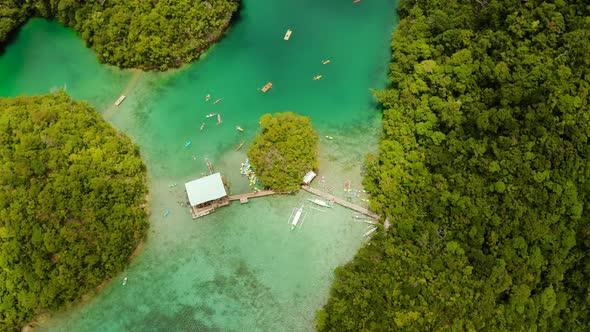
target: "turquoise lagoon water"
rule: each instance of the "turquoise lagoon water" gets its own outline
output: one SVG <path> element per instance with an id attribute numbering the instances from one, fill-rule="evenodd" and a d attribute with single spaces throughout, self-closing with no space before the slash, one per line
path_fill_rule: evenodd
<path id="1" fill-rule="evenodd" d="M 363 242 L 364 224 L 353 222 L 353 212 L 339 207 L 322 212 L 307 205 L 304 225 L 299 229 L 290 232 L 287 222 L 293 209 L 311 197 L 307 194 L 254 199 L 244 205 L 235 202 L 209 216 L 193 221 L 188 210 L 178 204 L 185 200 L 182 183 L 200 176 L 206 171 L 205 158 L 211 160 L 215 168 L 229 178 L 232 193 L 248 192 L 247 180 L 239 174 L 240 163 L 246 159 L 245 151 L 255 135 L 261 114 L 290 111 L 310 116 L 321 136 L 320 171 L 314 185 L 344 197 L 343 183 L 349 180 L 354 188 L 360 189 L 362 158 L 368 152 L 376 150 L 380 126 L 380 113 L 370 91 L 384 87 L 388 70 L 390 36 L 396 21 L 394 1 L 366 1 L 353 5 L 351 1 L 316 1 L 280 2 L 244 0 L 240 16 L 224 39 L 198 61 L 183 68 L 165 73 L 147 73 L 121 70 L 97 63 L 94 55 L 71 30 L 43 20 L 31 20 L 22 30 L 0 59 L 0 95 L 41 94 L 56 88 L 65 88 L 74 98 L 88 100 L 109 122 L 129 135 L 140 147 L 149 172 L 151 225 L 147 241 L 140 255 L 94 298 L 74 308 L 57 313 L 36 327 L 41 331 L 312 331 L 314 314 L 327 300 L 334 268 L 351 259 Z M 128 97 L 119 108 L 111 106 L 121 93 Z M 274 87 L 266 94 L 258 90 L 270 80 Z M 214 112 L 222 116 L 222 124 L 204 115 Z M 285 42 L 282 37 L 288 28 L 294 30 L 291 39 Z M 242 150 L 234 151 L 240 142 L 246 142 Z M 311 79 L 317 75 L 323 75 L 319 82 Z"/>

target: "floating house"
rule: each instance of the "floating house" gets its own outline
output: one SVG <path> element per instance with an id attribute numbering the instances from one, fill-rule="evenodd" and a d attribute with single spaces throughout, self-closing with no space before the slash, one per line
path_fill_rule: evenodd
<path id="1" fill-rule="evenodd" d="M 311 171 L 310 171 L 305 174 L 305 175 L 302 182 L 303 182 L 304 185 L 309 185 L 314 178 L 315 178 L 317 174 L 315 172 Z"/>
<path id="2" fill-rule="evenodd" d="M 207 215 L 220 207 L 228 205 L 230 203 L 226 188 L 222 180 L 220 173 L 215 173 L 210 175 L 185 183 L 186 192 L 189 200 L 191 212 L 193 219 Z"/>

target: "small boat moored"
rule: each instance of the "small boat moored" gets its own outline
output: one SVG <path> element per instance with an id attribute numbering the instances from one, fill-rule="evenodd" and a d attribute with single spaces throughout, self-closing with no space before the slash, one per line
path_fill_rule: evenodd
<path id="1" fill-rule="evenodd" d="M 217 122 L 216 124 L 218 125 L 222 123 L 221 116 L 220 114 L 217 114 Z"/>
<path id="2" fill-rule="evenodd" d="M 318 75 L 314 77 L 313 80 L 320 80 L 322 77 L 322 75 Z"/>
<path id="3" fill-rule="evenodd" d="M 272 88 L 273 84 L 270 82 L 269 82 L 261 88 L 261 91 L 265 93 Z"/>
<path id="4" fill-rule="evenodd" d="M 206 98 L 207 103 L 210 99 L 211 95 L 209 94 L 208 95 L 207 93 Z"/>
<path id="5" fill-rule="evenodd" d="M 334 138 L 332 136 L 326 135 L 325 138 L 329 140 L 333 140 Z"/>
<path id="6" fill-rule="evenodd" d="M 290 219 L 291 230 L 292 230 L 299 226 L 299 227 L 302 225 L 303 221 L 302 219 L 303 215 L 303 209 L 304 205 L 301 205 L 298 209 L 294 210 L 294 213 L 292 213 L 292 217 Z M 301 222 L 301 223 L 298 222 L 301 220 Z"/>
<path id="7" fill-rule="evenodd" d="M 322 64 L 324 64 L 325 65 L 330 63 L 332 61 L 330 60 L 322 60 Z"/>
<path id="8" fill-rule="evenodd" d="M 189 146 L 192 144 L 192 140 L 190 140 L 186 142 L 184 146 L 185 146 L 185 148 L 191 147 Z"/>
<path id="9" fill-rule="evenodd" d="M 236 147 L 236 151 L 239 151 L 242 147 L 244 144 L 244 142 L 242 142 Z"/>
<path id="10" fill-rule="evenodd" d="M 212 117 L 218 114 L 216 113 L 210 113 L 205 116 L 208 118 Z"/>
<path id="11" fill-rule="evenodd" d="M 126 98 L 126 96 L 125 95 L 121 95 L 117 100 L 115 103 L 115 106 L 119 106 Z"/>
<path id="12" fill-rule="evenodd" d="M 239 127 L 241 126 L 236 126 L 236 129 L 239 131 L 243 132 L 244 131 L 243 128 Z"/>
<path id="13" fill-rule="evenodd" d="M 200 127 L 200 130 L 203 130 L 205 126 L 205 122 L 203 122 Z"/>
<path id="14" fill-rule="evenodd" d="M 292 32 L 292 30 L 288 29 L 284 37 L 284 40 L 287 41 L 290 39 Z"/>
<path id="15" fill-rule="evenodd" d="M 315 199 L 315 198 L 313 199 L 307 199 L 311 202 L 317 205 L 329 208 L 332 208 L 332 204 L 331 206 L 329 203 L 319 199 Z"/>
<path id="16" fill-rule="evenodd" d="M 218 98 L 220 99 L 215 100 L 214 104 L 216 104 L 220 102 L 221 100 L 222 102 L 222 98 Z"/>

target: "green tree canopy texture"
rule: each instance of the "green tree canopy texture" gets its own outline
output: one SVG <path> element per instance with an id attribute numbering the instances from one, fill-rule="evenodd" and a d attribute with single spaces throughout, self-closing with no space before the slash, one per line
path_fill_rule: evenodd
<path id="1" fill-rule="evenodd" d="M 0 331 L 8 331 L 18 329 L 40 312 L 55 309 L 86 294 L 105 280 L 123 269 L 133 252 L 144 237 L 148 224 L 145 208 L 146 194 L 146 172 L 137 147 L 125 136 L 110 126 L 88 104 L 74 101 L 62 91 L 43 96 L 8 98 L 0 98 Z"/>
<path id="2" fill-rule="evenodd" d="M 311 170 L 317 170 L 319 165 L 318 158 L 318 144 L 319 140 L 317 132 L 312 127 L 310 118 L 290 112 L 278 113 L 273 116 L 269 114 L 263 115 L 260 119 L 261 132 L 257 136 L 247 153 L 251 163 L 264 186 L 276 190 L 293 190 L 298 189 L 305 174 Z"/>
<path id="3" fill-rule="evenodd" d="M 222 35 L 239 4 L 239 0 L 159 0 L 155 1 L 135 0 L 96 0 L 92 1 L 56 0 L 0 0 L 0 44 L 6 41 L 8 36 L 31 17 L 41 17 L 55 20 L 77 31 L 86 44 L 96 52 L 99 61 L 126 68 L 133 67 L 137 68 L 165 70 L 171 67 L 176 67 L 194 60 Z"/>
<path id="4" fill-rule="evenodd" d="M 360 251 L 352 262 L 337 270 L 329 301 L 317 315 L 318 331 L 589 331 L 590 325 L 590 137 L 590 8 L 587 1 L 454 0 L 444 1 L 400 1 L 400 22 L 392 42 L 391 88 L 376 94 L 384 107 L 384 131 L 378 158 L 368 158 L 365 186 L 371 194 L 371 209 L 393 220 L 390 232 L 378 235 Z"/>

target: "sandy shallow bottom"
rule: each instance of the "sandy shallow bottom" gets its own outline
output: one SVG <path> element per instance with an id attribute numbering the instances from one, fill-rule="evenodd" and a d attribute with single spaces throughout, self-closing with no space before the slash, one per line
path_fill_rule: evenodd
<path id="1" fill-rule="evenodd" d="M 64 87 L 75 98 L 88 100 L 109 122 L 129 135 L 140 147 L 149 172 L 151 223 L 148 238 L 140 255 L 93 299 L 69 310 L 57 313 L 37 327 L 39 331 L 312 331 L 314 314 L 327 299 L 334 268 L 350 260 L 364 242 L 365 224 L 354 222 L 356 213 L 343 208 L 319 209 L 308 202 L 309 193 L 253 199 L 247 204 L 233 203 L 204 218 L 192 220 L 188 210 L 178 203 L 186 200 L 182 183 L 196 178 L 206 171 L 205 157 L 211 161 L 215 168 L 229 179 L 232 193 L 248 192 L 248 181 L 239 174 L 240 164 L 246 160 L 246 151 L 256 132 L 261 114 L 290 111 L 310 116 L 320 135 L 320 172 L 313 185 L 345 198 L 344 183 L 349 182 L 360 194 L 351 201 L 362 205 L 362 162 L 367 152 L 376 151 L 382 119 L 369 89 L 380 89 L 386 84 L 390 34 L 395 22 L 394 1 L 360 2 L 356 7 L 338 0 L 287 2 L 253 1 L 245 1 L 241 18 L 222 41 L 200 61 L 179 70 L 163 73 L 141 73 L 119 70 L 97 63 L 93 54 L 72 31 L 50 22 L 35 19 L 23 28 L 17 39 L 0 59 L 0 76 L 12 79 L 0 81 L 0 96 L 45 93 L 56 87 Z M 305 203 L 306 214 L 302 228 L 290 231 L 288 221 L 293 209 Z M 112 104 L 124 90 L 127 98 L 120 107 L 113 108 Z M 204 115 L 213 112 L 222 114 L 222 125 Z M 274 87 L 266 94 L 257 90 L 270 80 Z M 288 27 L 294 31 L 290 42 L 281 39 Z M 240 142 L 246 142 L 241 151 L 234 151 Z M 321 81 L 311 80 L 317 74 L 324 75 Z M 330 58 L 332 63 L 323 66 L 321 60 Z M 205 94 L 213 95 L 210 102 L 205 101 Z M 243 133 L 234 128 L 238 125 L 245 129 Z M 217 106 L 211 101 L 222 98 Z"/>

